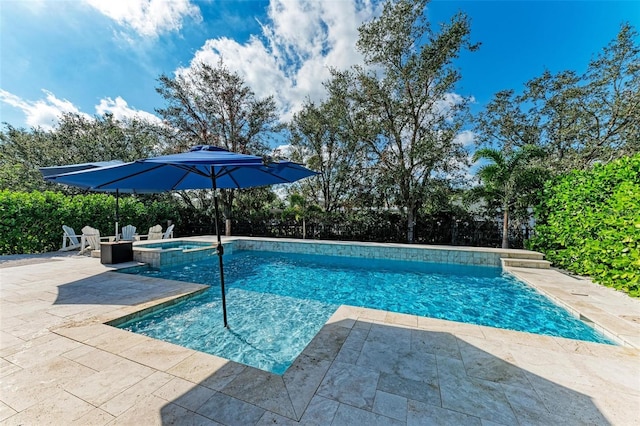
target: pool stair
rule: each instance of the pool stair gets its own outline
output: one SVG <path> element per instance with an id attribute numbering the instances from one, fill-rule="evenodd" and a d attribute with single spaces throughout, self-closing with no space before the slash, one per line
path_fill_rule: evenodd
<path id="1" fill-rule="evenodd" d="M 501 258 L 502 268 L 509 267 L 533 268 L 536 269 L 550 269 L 551 265 L 551 262 L 545 260 L 541 257 L 542 258 Z"/>

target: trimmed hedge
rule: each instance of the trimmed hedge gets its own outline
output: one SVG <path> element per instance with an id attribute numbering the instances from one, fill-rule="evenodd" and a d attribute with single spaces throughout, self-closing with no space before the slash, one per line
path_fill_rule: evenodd
<path id="1" fill-rule="evenodd" d="M 590 276 L 595 282 L 624 291 L 634 297 L 640 297 L 640 154 L 618 160 L 605 165 L 598 165 L 588 171 L 576 171 L 552 181 L 545 187 L 542 203 L 538 210 L 538 224 L 536 228 L 536 237 L 530 241 L 529 248 L 544 252 L 549 260 L 559 267 L 578 274 Z"/>
<path id="2" fill-rule="evenodd" d="M 89 225 L 99 230 L 102 235 L 114 235 L 115 196 L 106 194 L 96 194 L 69 196 L 55 192 L 14 192 L 5 190 L 0 192 L 0 254 L 23 254 L 48 252 L 60 249 L 62 244 L 62 225 L 69 225 L 79 234 L 84 226 Z M 174 205 L 162 202 L 143 203 L 134 197 L 126 196 L 119 198 L 119 214 L 121 226 L 132 224 L 142 233 L 155 224 L 161 223 L 166 228 L 166 220 L 172 220 L 175 224 L 179 217 Z"/>

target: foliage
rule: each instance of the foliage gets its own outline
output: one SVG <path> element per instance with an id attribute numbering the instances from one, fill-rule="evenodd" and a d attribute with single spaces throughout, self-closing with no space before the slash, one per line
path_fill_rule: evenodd
<path id="1" fill-rule="evenodd" d="M 215 66 L 201 62 L 193 65 L 190 69 L 171 78 L 164 74 L 159 77 L 159 85 L 156 90 L 167 101 L 167 106 L 156 110 L 177 132 L 174 147 L 177 151 L 187 151 L 191 146 L 201 144 L 219 146 L 232 151 L 256 155 L 264 154 L 268 145 L 267 136 L 277 131 L 275 109 L 275 103 L 272 96 L 259 100 L 238 74 L 229 70 L 221 62 Z"/>
<path id="2" fill-rule="evenodd" d="M 173 149 L 177 152 L 186 151 L 194 145 L 213 145 L 244 154 L 263 155 L 267 151 L 269 138 L 279 131 L 281 127 L 277 124 L 276 107 L 273 97 L 259 99 L 238 74 L 227 69 L 222 62 L 214 66 L 201 62 L 192 65 L 190 69 L 171 78 L 166 75 L 159 76 L 159 85 L 156 90 L 167 101 L 167 107 L 156 110 L 175 131 Z M 220 199 L 223 205 L 224 215 L 227 220 L 227 234 L 230 229 L 235 190 L 222 190 Z M 199 196 L 201 205 L 209 205 L 207 192 L 202 191 L 182 197 L 187 201 L 194 196 Z"/>
<path id="3" fill-rule="evenodd" d="M 346 206 L 358 204 L 358 199 L 371 184 L 370 173 L 367 162 L 364 141 L 374 137 L 375 126 L 371 122 L 368 113 L 357 105 L 348 95 L 353 83 L 353 76 L 348 72 L 339 72 L 333 69 L 331 80 L 323 84 L 328 92 L 328 99 L 317 105 L 309 100 L 305 103 L 302 110 L 295 115 L 290 125 L 292 154 L 292 160 L 306 163 L 308 167 L 321 174 L 307 179 L 292 187 L 292 191 L 298 191 L 321 206 L 325 211 L 330 212 Z"/>
<path id="4" fill-rule="evenodd" d="M 526 145 L 521 149 L 516 149 L 507 154 L 495 149 L 485 148 L 477 150 L 473 157 L 474 162 L 481 159 L 490 160 L 488 164 L 482 165 L 477 172 L 481 185 L 474 188 L 470 193 L 486 200 L 490 203 L 495 201 L 503 215 L 503 233 L 502 248 L 509 248 L 509 226 L 510 212 L 516 208 L 519 202 L 521 209 L 531 207 L 531 197 L 541 188 L 544 183 L 546 173 L 544 169 L 531 163 L 532 159 L 545 157 L 545 152 L 537 146 L 531 145 Z"/>
<path id="5" fill-rule="evenodd" d="M 548 71 L 526 83 L 524 92 L 517 94 L 512 90 L 499 91 L 481 113 L 475 117 L 475 129 L 478 145 L 508 150 L 530 144 L 541 146 L 549 153 L 548 167 L 555 172 L 568 172 L 573 169 L 586 169 L 598 162 L 605 162 L 640 152 L 640 56 L 640 47 L 635 41 L 638 37 L 637 31 L 628 24 L 623 24 L 617 36 L 589 64 L 586 72 L 582 76 L 571 70 L 562 71 L 554 74 Z"/>
<path id="6" fill-rule="evenodd" d="M 155 155 L 163 145 L 163 130 L 156 125 L 139 119 L 116 120 L 111 114 L 90 118 L 77 114 L 70 113 L 64 115 L 57 126 L 49 132 L 35 127 L 29 131 L 5 125 L 6 129 L 0 132 L 0 189 L 10 189 L 16 191 L 27 191 L 53 189 L 70 193 L 77 193 L 76 189 L 63 187 L 44 181 L 38 169 L 42 167 L 119 159 L 124 162 Z"/>
<path id="7" fill-rule="evenodd" d="M 452 94 L 461 76 L 453 64 L 462 49 L 474 50 L 478 47 L 469 43 L 470 23 L 465 15 L 457 14 L 447 23 L 441 24 L 439 33 L 432 30 L 426 19 L 425 10 L 428 0 L 386 2 L 381 16 L 360 27 L 357 47 L 364 57 L 369 69 L 355 67 L 357 86 L 352 95 L 376 122 L 378 131 L 375 138 L 367 141 L 379 177 L 376 181 L 379 191 L 386 194 L 392 204 L 407 212 L 407 242 L 413 242 L 416 215 L 424 199 L 429 198 L 432 180 L 452 177 L 465 165 L 466 153 L 457 136 L 461 128 L 469 99 Z"/>
<path id="8" fill-rule="evenodd" d="M 16 192 L 4 190 L 0 193 L 0 254 L 19 254 L 55 251 L 61 247 L 62 225 L 68 225 L 79 233 L 84 226 L 89 225 L 99 230 L 102 236 L 114 235 L 115 196 L 103 194 L 80 195 L 70 196 L 50 191 Z M 119 198 L 119 216 L 121 225 L 132 224 L 142 233 L 155 224 L 166 224 L 167 220 L 172 220 L 180 228 L 180 217 L 176 210 L 175 203 L 155 201 L 147 204 L 131 196 Z"/>
<path id="9" fill-rule="evenodd" d="M 640 153 L 632 157 L 626 157 L 604 165 L 597 165 L 590 171 L 575 171 L 560 177 L 545 186 L 543 201 L 537 212 L 539 222 L 536 228 L 536 236 L 530 243 L 530 248 L 544 252 L 549 260 L 558 266 L 579 274 L 591 276 L 594 281 L 626 292 L 635 297 L 640 297 Z"/>

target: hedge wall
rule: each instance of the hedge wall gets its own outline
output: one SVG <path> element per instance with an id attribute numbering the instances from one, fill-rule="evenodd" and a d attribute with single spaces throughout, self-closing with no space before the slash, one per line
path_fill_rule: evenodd
<path id="1" fill-rule="evenodd" d="M 102 235 L 114 235 L 115 196 L 106 194 L 96 194 L 69 196 L 54 192 L 14 192 L 5 190 L 0 192 L 0 254 L 22 254 L 48 252 L 60 249 L 62 244 L 62 225 L 69 225 L 79 234 L 84 226 L 88 225 L 98 229 Z M 174 205 L 162 202 L 142 202 L 134 197 L 126 196 L 119 199 L 119 214 L 121 226 L 129 224 L 135 225 L 140 233 L 144 233 L 149 227 L 159 223 L 166 227 L 167 220 L 171 220 L 175 223 L 180 220 Z"/>
<path id="2" fill-rule="evenodd" d="M 623 291 L 634 297 L 640 297 L 640 154 L 603 165 L 599 165 L 588 171 L 576 171 L 557 179 L 545 187 L 542 204 L 538 210 L 538 224 L 536 228 L 536 236 L 530 243 L 530 248 L 544 252 L 549 260 L 559 267 L 578 274 L 591 276 L 594 281 Z"/>

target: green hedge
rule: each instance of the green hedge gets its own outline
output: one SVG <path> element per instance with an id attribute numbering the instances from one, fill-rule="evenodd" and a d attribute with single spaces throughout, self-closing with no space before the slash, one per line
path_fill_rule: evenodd
<path id="1" fill-rule="evenodd" d="M 84 226 L 89 225 L 99 230 L 102 235 L 114 235 L 115 196 L 106 194 L 96 194 L 69 196 L 54 192 L 14 192 L 5 190 L 0 192 L 0 254 L 22 254 L 48 252 L 60 249 L 62 244 L 62 225 L 69 225 L 79 234 Z M 171 220 L 178 225 L 179 216 L 174 205 L 164 202 L 143 202 L 132 196 L 124 196 L 119 199 L 120 226 L 131 224 L 137 227 L 139 233 L 144 233 L 149 227 L 159 223 L 166 227 L 167 220 Z"/>
<path id="2" fill-rule="evenodd" d="M 598 165 L 588 171 L 575 171 L 550 183 L 545 187 L 542 203 L 537 213 L 539 222 L 536 228 L 536 236 L 530 243 L 530 248 L 544 252 L 549 260 L 559 267 L 578 274 L 591 276 L 594 281 L 626 292 L 631 296 L 640 297 L 640 154 L 603 165 Z"/>

